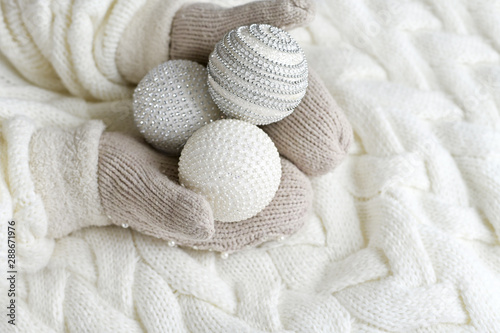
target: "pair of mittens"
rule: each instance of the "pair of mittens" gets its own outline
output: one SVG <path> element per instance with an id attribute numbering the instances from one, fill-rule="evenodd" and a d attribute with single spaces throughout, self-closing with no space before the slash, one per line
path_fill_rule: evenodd
<path id="1" fill-rule="evenodd" d="M 178 159 L 166 156 L 154 150 L 142 142 L 119 133 L 104 133 L 101 138 L 99 149 L 98 179 L 102 206 L 113 222 L 119 225 L 125 224 L 142 233 L 168 240 L 172 245 L 176 244 L 197 249 L 230 252 L 256 245 L 271 239 L 281 239 L 296 232 L 304 223 L 311 206 L 313 193 L 307 176 L 316 176 L 329 172 L 339 164 L 347 153 L 352 137 L 352 130 L 345 116 L 334 100 L 317 74 L 310 68 L 308 89 L 303 99 L 292 114 L 281 121 L 261 127 L 274 142 L 281 156 L 282 174 L 280 185 L 274 198 L 268 206 L 256 216 L 243 221 L 227 223 L 215 221 L 208 202 L 201 196 L 179 185 L 177 169 Z M 286 28 L 305 25 L 314 17 L 313 1 L 290 0 L 286 1 L 261 1 L 231 8 L 224 8 L 210 4 L 192 4 L 181 8 L 175 15 L 172 25 L 170 55 L 172 59 L 186 59 L 205 64 L 214 46 L 226 32 L 239 26 L 258 22 Z M 134 77 L 126 73 L 126 68 L 121 68 L 125 77 Z"/>

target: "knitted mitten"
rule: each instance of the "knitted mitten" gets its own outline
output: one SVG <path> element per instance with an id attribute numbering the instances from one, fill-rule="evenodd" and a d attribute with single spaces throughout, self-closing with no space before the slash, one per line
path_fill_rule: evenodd
<path id="1" fill-rule="evenodd" d="M 78 229 L 90 226 L 105 226 L 111 224 L 103 211 L 100 201 L 97 176 L 100 137 L 105 127 L 101 121 L 92 120 L 74 128 L 63 129 L 49 126 L 40 128 L 34 132 L 30 139 L 29 150 L 30 159 L 29 164 L 36 195 L 42 200 L 45 213 L 39 217 L 41 221 L 46 221 L 46 231 L 44 226 L 36 230 L 39 236 L 43 235 L 49 238 L 58 238 L 63 237 Z M 36 211 L 32 209 L 31 214 Z"/>
<path id="2" fill-rule="evenodd" d="M 210 3 L 199 3 L 187 5 L 178 10 L 173 20 L 171 37 L 170 54 L 171 59 L 187 59 L 204 64 L 208 63 L 208 56 L 213 50 L 214 46 L 227 32 L 240 26 L 256 23 L 267 23 L 282 28 L 291 28 L 307 24 L 314 16 L 314 2 L 307 0 L 277 0 L 273 1 L 258 1 L 231 8 L 224 8 Z"/>
<path id="3" fill-rule="evenodd" d="M 278 122 L 263 126 L 263 130 L 271 137 L 281 154 L 294 162 L 297 167 L 306 174 L 313 176 L 324 174 L 338 166 L 345 156 L 352 140 L 352 128 L 346 117 L 329 92 L 319 77 L 313 70 L 309 68 L 309 86 L 303 99 L 291 115 Z"/>
<path id="4" fill-rule="evenodd" d="M 232 252 L 247 247 L 259 245 L 267 240 L 278 240 L 282 237 L 293 234 L 299 230 L 304 223 L 311 206 L 313 194 L 309 179 L 289 161 L 283 158 L 281 159 L 282 171 L 282 176 L 279 188 L 275 196 L 269 205 L 262 211 L 254 217 L 249 219 L 237 222 L 227 223 L 215 221 L 215 233 L 213 237 L 207 240 L 188 242 L 179 241 L 179 245 L 187 245 L 194 248 L 206 250 L 211 249 L 217 251 Z"/>
<path id="5" fill-rule="evenodd" d="M 182 0 L 169 1 L 155 0 L 148 0 L 142 7 L 127 26 L 120 40 L 116 53 L 116 62 L 118 70 L 124 79 L 133 83 L 138 83 L 150 70 L 168 59 L 185 59 L 207 63 L 209 53 L 226 32 L 239 26 L 254 23 L 266 23 L 285 28 L 289 28 L 305 24 L 313 18 L 313 0 L 280 0 L 258 1 L 231 8 L 226 8 L 207 3 L 198 3 L 181 6 Z"/>
<path id="6" fill-rule="evenodd" d="M 292 114 L 279 122 L 263 127 L 275 143 L 280 153 L 291 161 L 301 170 L 308 175 L 313 176 L 324 174 L 332 170 L 342 161 L 348 150 L 352 136 L 352 129 L 341 109 L 336 103 L 319 77 L 314 71 L 310 68 L 309 85 L 305 97 Z M 212 4 L 198 3 L 188 5 L 181 8 L 174 17 L 172 26 L 170 55 L 172 59 L 187 59 L 206 64 L 209 56 L 217 42 L 230 30 L 242 25 L 253 23 L 267 23 L 284 28 L 290 28 L 307 24 L 314 16 L 314 2 L 305 0 L 282 0 L 277 1 L 259 1 L 232 8 L 223 8 Z"/>
<path id="7" fill-rule="evenodd" d="M 142 233 L 165 239 L 202 240 L 211 237 L 214 232 L 213 218 L 211 209 L 208 202 L 201 196 L 181 186 L 167 176 L 177 172 L 177 160 L 160 154 L 148 146 L 128 136 L 118 133 L 109 132 L 102 135 L 99 146 L 98 180 L 101 203 L 105 212 L 113 223 L 121 225 L 125 224 Z"/>
<path id="8" fill-rule="evenodd" d="M 266 238 L 270 239 L 292 234 L 302 226 L 311 204 L 312 192 L 309 180 L 291 163 L 282 158 L 282 177 L 280 186 L 274 199 L 264 210 L 255 217 L 239 222 L 231 223 L 215 222 L 215 230 L 210 206 L 203 197 L 183 187 L 178 184 L 178 160 L 155 151 L 148 146 L 128 136 L 118 133 L 109 132 L 102 135 L 99 147 L 98 180 L 101 203 L 105 212 L 113 223 L 120 225 L 125 223 L 137 231 L 166 240 L 173 241 L 181 245 L 196 246 L 201 249 L 212 249 L 220 251 L 232 251 L 263 242 Z"/>

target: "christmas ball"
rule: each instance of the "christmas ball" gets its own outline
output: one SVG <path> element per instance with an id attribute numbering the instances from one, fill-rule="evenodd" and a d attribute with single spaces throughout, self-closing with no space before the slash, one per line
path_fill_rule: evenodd
<path id="1" fill-rule="evenodd" d="M 235 222 L 247 219 L 254 216 L 267 206 L 273 198 L 279 186 L 281 178 L 281 165 L 278 152 L 274 144 L 267 134 L 255 125 L 237 119 L 226 119 L 216 121 L 203 127 L 194 133 L 188 140 L 182 151 L 179 162 L 179 179 L 182 185 L 196 192 L 205 196 L 211 205 L 215 220 L 223 222 Z"/>
<path id="2" fill-rule="evenodd" d="M 308 68 L 304 53 L 296 41 L 284 30 L 265 24 L 255 24 L 240 27 L 227 33 L 221 41 L 217 43 L 214 50 L 209 57 L 208 70 L 208 79 L 209 91 L 214 101 L 226 115 L 258 125 L 263 125 L 278 121 L 289 115 L 300 102 L 305 94 L 308 83 Z"/>
<path id="3" fill-rule="evenodd" d="M 161 64 L 149 72 L 140 82 L 134 92 L 134 100 L 133 105 L 135 122 L 141 134 L 145 137 L 146 141 L 156 148 L 169 154 L 178 155 L 189 137 L 199 128 L 215 120 L 223 118 L 223 115 L 212 100 L 209 93 L 206 80 L 207 74 L 206 68 L 198 63 L 186 60 L 172 60 Z"/>

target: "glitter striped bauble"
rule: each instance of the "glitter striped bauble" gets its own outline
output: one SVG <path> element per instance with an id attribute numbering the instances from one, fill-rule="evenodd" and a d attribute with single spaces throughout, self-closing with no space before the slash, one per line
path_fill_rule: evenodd
<path id="1" fill-rule="evenodd" d="M 289 115 L 300 102 L 305 94 L 308 83 L 308 68 L 304 53 L 296 41 L 284 30 L 265 24 L 255 24 L 240 27 L 227 33 L 221 41 L 217 43 L 209 58 L 208 69 L 208 79 L 209 91 L 214 101 L 225 114 L 231 117 L 247 121 L 253 124 L 262 125 L 276 122 Z"/>
<path id="2" fill-rule="evenodd" d="M 278 152 L 273 142 L 265 132 L 256 126 L 244 121 L 233 119 L 225 119 L 216 121 L 201 128 L 189 138 L 181 154 L 179 162 L 179 180 L 182 185 L 206 197 L 212 208 L 215 220 L 223 222 L 235 222 L 247 219 L 256 215 L 271 202 L 279 186 L 281 179 L 281 164 Z"/>
<path id="3" fill-rule="evenodd" d="M 223 118 L 223 115 L 210 97 L 206 80 L 207 74 L 206 68 L 198 63 L 186 60 L 172 60 L 164 63 L 151 70 L 140 82 L 134 91 L 134 120 L 141 134 L 145 137 L 146 141 L 156 148 L 172 155 L 178 155 L 189 137 L 199 128 L 215 120 Z"/>

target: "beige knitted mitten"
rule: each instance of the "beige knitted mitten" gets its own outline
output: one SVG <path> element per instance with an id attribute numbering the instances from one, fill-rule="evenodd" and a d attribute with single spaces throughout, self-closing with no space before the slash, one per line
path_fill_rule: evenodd
<path id="1" fill-rule="evenodd" d="M 167 177 L 172 174 L 177 172 L 177 160 L 163 155 L 133 138 L 119 133 L 105 132 L 101 137 L 99 147 L 98 180 L 101 203 L 105 212 L 114 224 L 125 224 L 142 233 L 164 239 L 201 240 L 211 237 L 214 232 L 213 217 L 209 203 L 201 196 L 185 188 Z"/>
<path id="2" fill-rule="evenodd" d="M 269 240 L 281 240 L 282 237 L 288 236 L 294 233 L 302 227 L 304 223 L 311 206 L 313 194 L 309 179 L 289 161 L 283 158 L 281 159 L 282 171 L 282 176 L 280 185 L 275 196 L 269 205 L 262 211 L 254 217 L 240 222 L 227 223 L 215 221 L 215 233 L 213 237 L 207 240 L 190 242 L 188 243 L 180 241 L 179 244 L 205 250 L 210 249 L 217 251 L 232 252 L 236 250 L 257 245 Z"/>
<path id="3" fill-rule="evenodd" d="M 347 152 L 352 136 L 352 129 L 344 114 L 313 69 L 310 69 L 309 84 L 305 97 L 291 115 L 276 123 L 262 127 L 275 142 L 280 153 L 291 161 L 302 171 L 308 175 L 315 176 L 324 174 L 336 167 L 342 160 Z M 182 7 L 174 17 L 171 34 L 172 38 L 170 53 L 171 59 L 187 59 L 206 64 L 215 44 L 230 30 L 242 25 L 254 23 L 266 23 L 285 28 L 291 28 L 307 24 L 314 16 L 314 2 L 305 0 L 279 0 L 277 1 L 259 1 L 232 8 L 223 8 L 212 4 L 196 3 Z"/>
<path id="4" fill-rule="evenodd" d="M 274 1 L 258 1 L 231 8 L 224 8 L 213 4 L 205 3 L 190 4 L 183 7 L 176 13 L 172 25 L 170 52 L 171 59 L 184 59 L 196 61 L 205 65 L 208 61 L 208 56 L 213 50 L 215 45 L 227 32 L 240 26 L 256 23 L 266 23 L 282 28 L 291 28 L 308 24 L 314 17 L 314 2 L 305 0 L 276 0 Z"/>
<path id="5" fill-rule="evenodd" d="M 277 194 L 270 204 L 257 216 L 240 222 L 230 223 L 214 222 L 208 202 L 200 196 L 178 184 L 177 159 L 158 153 L 145 144 L 123 134 L 110 132 L 102 134 L 99 151 L 98 179 L 101 202 L 105 212 L 116 225 L 126 224 L 137 231 L 182 245 L 204 249 L 231 252 L 250 245 L 255 245 L 270 239 L 292 234 L 303 225 L 312 200 L 312 190 L 308 179 L 289 161 L 282 159 L 282 178 Z"/>
<path id="6" fill-rule="evenodd" d="M 316 72 L 309 68 L 309 85 L 303 99 L 291 115 L 278 122 L 263 126 L 263 130 L 270 136 L 281 154 L 293 162 L 302 171 L 311 176 L 322 175 L 332 170 L 341 163 L 348 151 L 352 138 L 352 128 L 344 114 L 324 85 Z"/>

